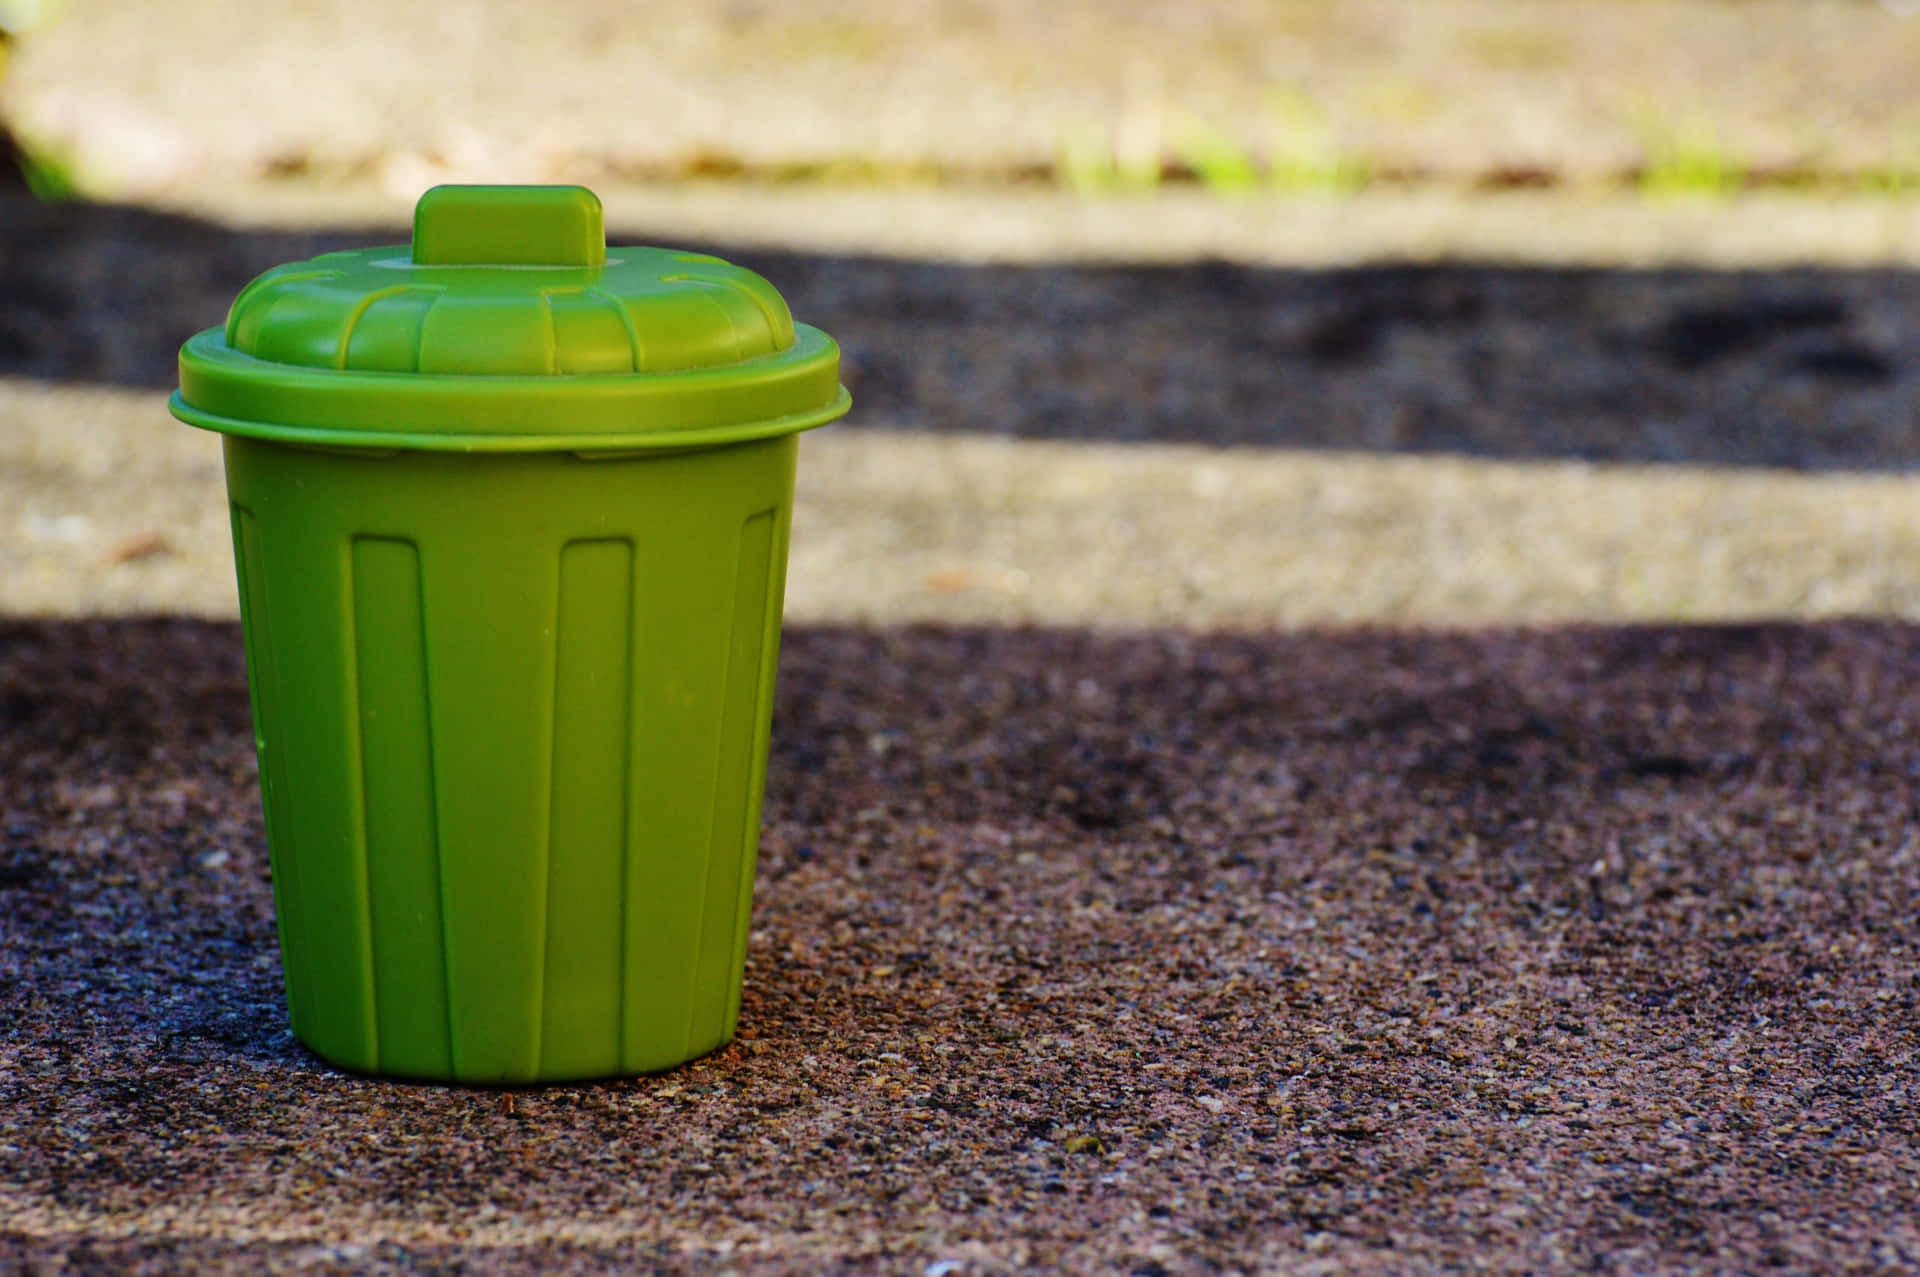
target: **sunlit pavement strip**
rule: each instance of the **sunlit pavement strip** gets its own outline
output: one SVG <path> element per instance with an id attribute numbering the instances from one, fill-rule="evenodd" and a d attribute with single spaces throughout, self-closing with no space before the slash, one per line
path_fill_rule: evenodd
<path id="1" fill-rule="evenodd" d="M 732 0 L 684 0 L 637 17 L 629 0 L 530 6 L 510 0 L 414 5 L 371 0 L 268 6 L 244 0 L 66 0 L 61 15 L 21 40 L 0 97 L 10 121 L 107 189 L 221 185 L 251 172 L 375 173 L 412 193 L 434 182 L 750 168 L 878 173 L 1033 172 L 1091 144 L 1126 163 L 1147 147 L 1193 151 L 1193 126 L 1219 132 L 1212 149 L 1284 156 L 1310 185 L 1331 160 L 1462 185 L 1479 178 L 1596 180 L 1664 156 L 1682 182 L 1714 188 L 1723 170 L 1818 165 L 1837 173 L 1898 171 L 1913 164 L 1909 85 L 1920 42 L 1910 0 L 1806 0 L 1761 5 L 1692 0 L 1545 4 L 1522 0 L 1199 1 L 1115 10 L 1100 0 L 955 5 L 934 0 L 842 0 L 749 7 Z"/>
<path id="2" fill-rule="evenodd" d="M 962 622 L 1229 628 L 1367 623 L 1441 625 L 1876 614 L 1920 618 L 1920 494 L 1912 477 L 1494 462 L 1463 459 L 1015 441 L 991 437 L 915 435 L 836 425 L 805 438 L 786 613 L 790 622 Z M 0 613 L 18 615 L 165 613 L 220 617 L 236 614 L 217 439 L 172 422 L 158 393 L 0 381 Z"/>
<path id="3" fill-rule="evenodd" d="M 1231 200 L 1183 187 L 1099 200 L 1049 188 L 847 187 L 692 181 L 666 184 L 597 183 L 613 241 L 880 255 L 976 263 L 1177 262 L 1214 258 L 1252 264 L 1312 268 L 1395 261 L 1470 261 L 1547 266 L 1767 268 L 1797 265 L 1882 268 L 1920 263 L 1920 200 L 1910 195 L 1843 200 L 1758 192 L 1737 197 L 1649 199 L 1620 192 L 1381 190 L 1345 198 L 1270 195 Z M 149 191 L 142 202 L 240 228 L 387 229 L 402 239 L 422 182 L 402 187 L 367 181 L 239 180 Z"/>

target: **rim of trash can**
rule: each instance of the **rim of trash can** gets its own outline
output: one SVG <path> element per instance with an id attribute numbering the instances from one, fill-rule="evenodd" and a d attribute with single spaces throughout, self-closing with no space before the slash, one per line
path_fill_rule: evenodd
<path id="1" fill-rule="evenodd" d="M 696 448 L 752 441 L 811 429 L 844 416 L 852 398 L 839 379 L 839 346 L 825 332 L 795 323 L 795 342 L 782 351 L 738 362 L 658 374 L 461 375 L 326 369 L 264 361 L 229 347 L 222 328 L 206 329 L 188 340 L 179 353 L 180 382 L 169 403 L 172 415 L 192 426 L 237 436 L 319 446 L 461 452 L 593 452 Z"/>

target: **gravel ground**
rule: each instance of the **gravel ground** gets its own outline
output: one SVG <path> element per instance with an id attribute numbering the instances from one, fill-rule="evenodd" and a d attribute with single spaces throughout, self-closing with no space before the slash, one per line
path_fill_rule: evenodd
<path id="1" fill-rule="evenodd" d="M 157 1272 L 223 1266 L 319 1272 L 574 1270 L 936 1271 L 1603 1271 L 1900 1270 L 1920 1265 L 1920 1135 L 1913 1092 L 1920 1029 L 1919 860 L 1920 692 L 1911 676 L 1919 630 L 1888 624 L 1216 637 L 961 629 L 797 629 L 786 641 L 740 1040 L 709 1059 L 660 1079 L 506 1092 L 395 1085 L 339 1075 L 302 1052 L 285 1032 L 237 629 L 177 619 L 0 627 L 0 897 L 0 1264 Z"/>

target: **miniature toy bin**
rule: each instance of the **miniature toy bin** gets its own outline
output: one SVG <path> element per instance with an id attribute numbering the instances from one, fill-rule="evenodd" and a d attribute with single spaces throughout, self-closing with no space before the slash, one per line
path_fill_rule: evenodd
<path id="1" fill-rule="evenodd" d="M 222 435 L 283 971 L 294 1033 L 328 1061 L 362 1072 L 463 1083 L 520 1083 L 628 1075 L 670 1068 L 730 1041 L 738 1015 L 780 625 L 798 434 L 847 412 L 835 342 L 792 319 L 785 301 L 762 277 L 709 256 L 651 248 L 605 248 L 599 200 L 578 187 L 437 187 L 418 201 L 412 246 L 333 253 L 266 272 L 238 295 L 224 326 L 194 335 L 182 349 L 174 416 Z"/>

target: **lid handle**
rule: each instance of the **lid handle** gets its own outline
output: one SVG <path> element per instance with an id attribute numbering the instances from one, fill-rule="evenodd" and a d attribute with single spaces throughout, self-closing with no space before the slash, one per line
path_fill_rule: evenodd
<path id="1" fill-rule="evenodd" d="M 416 204 L 411 258 L 418 265 L 504 265 L 600 267 L 606 258 L 602 207 L 595 193 L 581 186 L 488 186 L 440 185 L 425 192 Z"/>

